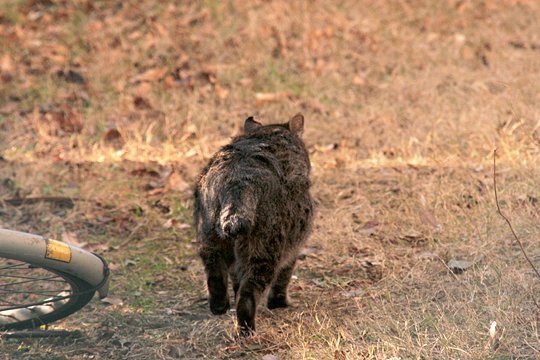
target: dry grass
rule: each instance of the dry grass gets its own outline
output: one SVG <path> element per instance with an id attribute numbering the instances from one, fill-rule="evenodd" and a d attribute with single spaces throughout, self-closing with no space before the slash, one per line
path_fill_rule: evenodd
<path id="1" fill-rule="evenodd" d="M 22 341 L 1 343 L 0 348 L 7 358 L 190 358 L 259 358 L 268 353 L 283 359 L 500 359 L 540 357 L 540 284 L 496 210 L 493 197 L 492 150 L 497 146 L 499 199 L 533 262 L 540 268 L 540 189 L 540 113 L 537 105 L 540 100 L 540 6 L 534 1 L 343 1 L 336 3 L 317 1 L 208 1 L 177 5 L 173 2 L 6 1 L 0 7 L 0 198 L 31 195 L 79 196 L 75 209 L 62 209 L 49 204 L 0 207 L 0 226 L 59 237 L 69 234 L 90 249 L 103 253 L 113 266 L 112 296 L 123 300 L 123 305 L 93 304 L 56 326 L 84 330 L 86 337 L 76 342 Z M 240 130 L 242 119 L 253 114 L 264 122 L 283 120 L 301 110 L 307 118 L 305 137 L 313 164 L 313 193 L 319 206 L 316 225 L 306 257 L 299 265 L 292 286 L 293 308 L 271 312 L 261 308 L 258 335 L 241 341 L 234 336 L 233 315 L 210 317 L 204 297 L 203 272 L 194 250 L 189 186 L 211 153 Z M 446 266 L 451 259 L 471 260 L 475 264 L 462 274 L 455 274 Z M 82 85 L 69 70 L 84 77 Z M 494 320 L 496 332 L 489 335 Z"/>

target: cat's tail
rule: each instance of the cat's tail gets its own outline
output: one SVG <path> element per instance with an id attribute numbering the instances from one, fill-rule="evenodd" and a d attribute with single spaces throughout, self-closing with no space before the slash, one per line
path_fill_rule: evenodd
<path id="1" fill-rule="evenodd" d="M 219 220 L 219 229 L 218 231 L 223 238 L 232 238 L 243 235 L 248 235 L 253 227 L 256 213 L 257 199 L 254 193 L 249 187 L 241 186 L 234 186 L 222 195 L 221 204 L 221 210 Z"/>

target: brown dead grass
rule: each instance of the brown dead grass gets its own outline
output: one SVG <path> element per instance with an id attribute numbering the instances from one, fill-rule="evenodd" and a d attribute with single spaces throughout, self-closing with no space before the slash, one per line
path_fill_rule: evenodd
<path id="1" fill-rule="evenodd" d="M 33 195 L 79 196 L 75 209 L 60 209 L 52 205 L 0 207 L 0 226 L 60 237 L 68 231 L 89 249 L 103 253 L 114 269 L 111 295 L 123 303 L 109 306 L 96 302 L 56 326 L 82 329 L 87 336 L 78 342 L 23 341 L 1 343 L 0 348 L 10 358 L 228 358 L 259 358 L 268 353 L 283 359 L 480 359 L 539 358 L 539 283 L 497 211 L 493 199 L 492 150 L 498 147 L 498 183 L 501 202 L 533 262 L 540 268 L 539 232 L 540 88 L 540 7 L 533 1 L 394 1 L 324 2 L 244 1 L 176 3 L 147 1 L 123 3 L 8 1 L 0 5 L 0 180 L 0 198 Z M 291 286 L 294 308 L 272 312 L 260 309 L 258 335 L 241 341 L 234 336 L 233 314 L 211 318 L 206 306 L 203 273 L 192 242 L 189 187 L 210 155 L 240 129 L 243 118 L 253 114 L 264 122 L 281 121 L 301 110 L 307 118 L 305 139 L 310 149 L 318 213 L 314 233 Z M 472 261 L 474 266 L 461 274 L 453 274 L 446 265 L 451 258 Z M 83 76 L 85 84 L 66 81 L 69 69 Z M 488 332 L 495 320 L 496 333 Z"/>

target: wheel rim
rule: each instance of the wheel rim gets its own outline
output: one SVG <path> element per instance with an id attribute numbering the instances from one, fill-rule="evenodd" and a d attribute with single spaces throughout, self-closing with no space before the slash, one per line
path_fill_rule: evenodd
<path id="1" fill-rule="evenodd" d="M 74 285 L 69 279 L 54 272 L 43 268 L 33 266 L 28 263 L 0 258 L 0 327 L 8 325 L 12 325 L 27 321 L 33 321 L 39 326 L 40 319 L 57 311 L 68 303 L 74 292 Z"/>

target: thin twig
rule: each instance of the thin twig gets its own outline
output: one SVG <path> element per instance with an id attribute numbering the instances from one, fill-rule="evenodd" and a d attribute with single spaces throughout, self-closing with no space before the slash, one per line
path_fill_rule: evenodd
<path id="1" fill-rule="evenodd" d="M 78 330 L 71 331 L 67 330 L 27 330 L 25 331 L 18 331 L 8 332 L 2 335 L 3 338 L 8 339 L 14 339 L 37 338 L 51 338 L 55 337 L 66 338 L 79 338 L 84 335 Z"/>
<path id="2" fill-rule="evenodd" d="M 507 217 L 503 214 L 500 208 L 499 203 L 497 190 L 496 175 L 496 153 L 497 149 L 495 147 L 493 154 L 493 176 L 494 188 L 495 198 L 498 214 L 505 220 L 509 227 L 514 237 L 518 243 L 524 256 L 540 280 L 540 272 L 536 268 L 533 263 L 528 256 L 522 243 L 516 234 L 511 223 Z"/>
<path id="3" fill-rule="evenodd" d="M 51 203 L 56 205 L 70 208 L 74 208 L 74 201 L 82 200 L 78 198 L 55 196 L 45 196 L 43 197 L 32 197 L 14 198 L 4 199 L 3 201 L 8 204 L 13 206 L 30 205 L 45 202 Z"/>

